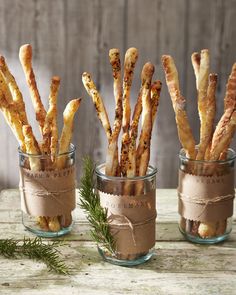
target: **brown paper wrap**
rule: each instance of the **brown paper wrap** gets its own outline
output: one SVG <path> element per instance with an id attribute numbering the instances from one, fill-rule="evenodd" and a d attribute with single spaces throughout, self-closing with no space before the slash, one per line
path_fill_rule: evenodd
<path id="1" fill-rule="evenodd" d="M 48 171 L 32 171 L 24 168 L 20 168 L 20 184 L 19 184 L 21 199 L 21 207 L 22 211 L 30 215 L 35 216 L 46 216 L 51 217 L 60 215 L 69 214 L 74 209 L 76 204 L 75 199 L 75 170 L 74 166 L 60 170 Z"/>
<path id="2" fill-rule="evenodd" d="M 121 196 L 109 194 L 99 191 L 100 201 L 101 206 L 108 209 L 108 221 L 110 225 L 111 233 L 115 239 L 116 245 L 116 252 L 126 256 L 148 252 L 155 244 L 155 221 L 156 217 L 155 194 L 155 189 L 144 195 L 132 196 Z"/>
<path id="3" fill-rule="evenodd" d="M 198 176 L 189 174 L 179 170 L 179 180 L 178 195 L 179 199 L 178 206 L 178 211 L 181 216 L 187 219 L 192 220 L 203 222 L 215 222 L 220 220 L 224 220 L 233 215 L 233 201 L 235 193 L 234 188 L 234 173 L 232 170 L 230 173 L 220 176 Z"/>

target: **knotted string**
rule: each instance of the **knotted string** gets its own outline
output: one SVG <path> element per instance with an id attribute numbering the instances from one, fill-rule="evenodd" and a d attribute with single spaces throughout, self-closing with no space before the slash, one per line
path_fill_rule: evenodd
<path id="1" fill-rule="evenodd" d="M 198 218 L 202 215 L 209 205 L 216 204 L 214 203 L 222 202 L 228 200 L 234 199 L 235 195 L 234 194 L 230 194 L 223 196 L 217 196 L 211 199 L 202 199 L 198 197 L 192 197 L 183 194 L 179 192 L 178 191 L 178 195 L 181 200 L 196 204 L 204 205 L 204 206 L 201 212 L 198 216 Z"/>
<path id="2" fill-rule="evenodd" d="M 148 223 L 153 220 L 156 219 L 157 214 L 156 214 L 147 219 L 146 220 L 134 223 L 126 216 L 122 214 L 113 214 L 112 211 L 107 220 L 110 225 L 114 228 L 118 227 L 119 228 L 123 227 L 127 227 L 131 230 L 132 239 L 135 247 L 137 245 L 135 237 L 135 231 L 134 233 L 135 227 L 138 227 Z M 119 218 L 121 223 L 117 223 L 113 224 L 111 223 L 118 220 Z M 119 229 L 113 234 L 115 235 L 121 230 Z"/>

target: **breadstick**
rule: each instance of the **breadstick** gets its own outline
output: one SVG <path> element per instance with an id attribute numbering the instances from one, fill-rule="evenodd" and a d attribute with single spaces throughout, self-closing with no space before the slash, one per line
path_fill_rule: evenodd
<path id="1" fill-rule="evenodd" d="M 192 65 L 194 70 L 196 81 L 196 88 L 198 91 L 198 80 L 199 76 L 200 64 L 201 57 L 199 53 L 198 52 L 194 52 L 191 57 Z"/>
<path id="2" fill-rule="evenodd" d="M 81 100 L 80 98 L 78 99 L 74 99 L 69 102 L 66 107 L 63 113 L 63 118 L 64 124 L 61 135 L 59 143 L 59 155 L 63 154 L 69 151 L 69 147 L 71 142 L 72 137 L 73 125 L 74 116 L 80 105 Z M 57 159 L 57 169 L 61 169 L 65 167 L 66 159 L 64 156 L 59 156 Z"/>
<path id="3" fill-rule="evenodd" d="M 6 120 L 17 140 L 20 146 L 22 151 L 25 152 L 25 146 L 24 137 L 22 131 L 22 123 L 20 122 L 19 115 L 14 104 L 13 103 L 9 103 L 5 97 L 5 95 L 2 90 L 1 88 L 0 90 L 0 108 Z"/>
<path id="4" fill-rule="evenodd" d="M 236 63 L 234 63 L 232 69 L 231 73 L 228 80 L 226 87 L 226 92 L 224 100 L 224 110 L 226 111 L 227 109 L 234 108 L 236 107 Z"/>
<path id="5" fill-rule="evenodd" d="M 195 142 L 189 122 L 187 116 L 185 109 L 185 100 L 183 96 L 181 96 L 180 92 L 178 76 L 178 73 L 172 57 L 167 55 L 162 55 L 162 61 L 169 93 L 171 97 L 173 106 L 175 113 L 175 117 L 180 141 L 185 151 L 187 156 L 191 159 L 195 159 L 196 152 L 195 151 Z"/>
<path id="6" fill-rule="evenodd" d="M 0 70 L 0 88 L 2 92 L 3 93 L 4 93 L 5 100 L 6 100 L 8 104 L 13 103 L 13 99 L 9 88 L 2 73 L 1 72 Z"/>
<path id="7" fill-rule="evenodd" d="M 210 160 L 218 160 L 222 152 L 228 148 L 233 137 L 236 127 L 236 109 L 232 110 L 231 109 L 227 109 L 221 118 L 217 126 L 213 135 L 212 142 L 212 144 L 210 154 Z"/>
<path id="8" fill-rule="evenodd" d="M 205 154 L 208 146 L 210 144 L 213 132 L 215 115 L 216 111 L 216 101 L 215 96 L 217 81 L 217 74 L 210 74 L 209 77 L 209 82 L 207 91 L 206 106 L 206 110 L 204 123 L 201 126 L 200 142 L 196 159 L 198 160 L 202 160 L 205 158 Z"/>
<path id="9" fill-rule="evenodd" d="M 43 132 L 43 129 L 46 116 L 46 112 L 41 100 L 38 90 L 32 66 L 32 48 L 30 44 L 26 44 L 22 46 L 21 45 L 19 53 L 19 57 L 23 70 L 25 74 L 26 80 L 29 88 L 32 101 L 35 110 L 36 116 L 36 120 L 38 121 L 40 128 L 41 132 Z"/>
<path id="10" fill-rule="evenodd" d="M 42 152 L 46 154 L 50 154 L 51 149 L 51 147 L 54 152 L 52 156 L 53 159 L 55 159 L 55 154 L 57 150 L 58 133 L 57 126 L 57 98 L 60 82 L 60 77 L 56 76 L 53 76 L 51 82 L 50 92 L 49 99 L 49 108 L 46 116 L 45 123 L 43 129 L 43 135 Z M 51 142 L 51 137 L 54 137 L 53 144 Z"/>
<path id="11" fill-rule="evenodd" d="M 207 49 L 201 50 L 200 69 L 199 67 L 198 82 L 197 88 L 198 90 L 198 109 L 201 126 L 200 127 L 200 139 L 199 150 L 197 156 L 197 160 L 203 160 L 204 158 L 205 151 L 210 140 L 211 135 L 212 127 L 208 131 L 208 124 L 207 111 L 209 106 L 208 102 L 207 91 L 208 84 L 209 66 L 209 53 Z"/>
<path id="12" fill-rule="evenodd" d="M 25 108 L 25 104 L 23 100 L 23 97 L 16 82 L 14 77 L 11 73 L 5 61 L 5 58 L 2 56 L 0 56 L 0 69 L 10 90 L 13 100 L 15 101 L 17 105 L 17 109 L 19 114 L 19 117 L 22 123 L 22 125 L 26 125 L 28 124 L 28 120 L 26 114 Z"/>
<path id="13" fill-rule="evenodd" d="M 136 141 L 138 133 L 138 126 L 143 104 L 145 104 L 144 113 L 144 117 L 146 120 L 146 113 L 148 110 L 146 109 L 147 103 L 151 110 L 151 100 L 149 105 L 149 100 L 151 84 L 152 77 L 154 73 L 154 66 L 148 61 L 143 67 L 141 74 L 141 85 L 140 94 L 136 103 L 132 119 L 130 130 L 130 139 L 131 139 L 129 147 L 128 158 L 127 173 L 127 177 L 134 177 L 136 174 L 136 169 L 139 170 L 140 158 L 141 154 L 144 150 L 141 151 L 143 144 L 144 134 L 141 133 L 139 146 L 137 150 L 137 157 L 136 154 Z M 143 121 L 143 128 L 145 127 Z"/>
<path id="14" fill-rule="evenodd" d="M 102 124 L 107 136 L 108 140 L 110 140 L 112 132 L 107 113 L 102 99 L 98 91 L 97 90 L 95 85 L 92 79 L 90 74 L 86 72 L 84 72 L 82 76 L 82 81 L 85 88 L 87 92 L 91 97 L 93 100 L 94 105 L 96 109 L 98 117 Z"/>
<path id="15" fill-rule="evenodd" d="M 152 126 L 153 126 L 155 121 L 157 110 L 159 104 L 159 100 L 161 91 L 162 84 L 160 80 L 157 80 L 156 82 L 155 80 L 151 86 L 151 94 L 152 116 Z"/>
<path id="16" fill-rule="evenodd" d="M 138 58 L 138 50 L 135 48 L 129 48 L 126 53 L 125 55 L 124 68 L 123 89 L 123 116 L 122 121 L 123 133 L 122 138 L 121 157 L 120 161 L 121 165 L 121 169 L 123 176 L 126 176 L 127 170 L 129 144 L 130 142 L 129 134 L 130 118 L 131 114 L 130 99 L 130 94 L 133 77 L 135 65 Z"/>
<path id="17" fill-rule="evenodd" d="M 109 52 L 109 57 L 112 68 L 113 76 L 114 80 L 113 85 L 115 101 L 116 101 L 115 118 L 111 137 L 111 141 L 109 142 L 107 155 L 106 162 L 106 168 L 105 173 L 107 175 L 120 176 L 116 174 L 119 173 L 118 146 L 118 139 L 120 132 L 122 124 L 122 89 L 121 74 L 120 53 L 118 49 L 111 49 Z"/>
<path id="18" fill-rule="evenodd" d="M 226 111 L 228 109 L 233 109 L 236 104 L 236 63 L 234 63 L 232 69 L 230 76 L 229 75 L 228 81 L 226 87 L 226 91 L 224 99 L 224 111 Z M 221 154 L 219 160 L 225 160 L 227 157 L 227 151 L 229 146 L 227 146 L 223 152 Z"/>
<path id="19" fill-rule="evenodd" d="M 24 125 L 22 128 L 23 133 L 25 142 L 26 152 L 31 155 L 39 155 L 41 152 L 37 141 L 34 136 L 32 129 L 33 128 L 29 125 Z M 33 157 L 29 157 L 30 166 L 31 170 L 35 171 L 39 171 L 41 170 L 41 166 L 40 161 L 39 159 Z"/>

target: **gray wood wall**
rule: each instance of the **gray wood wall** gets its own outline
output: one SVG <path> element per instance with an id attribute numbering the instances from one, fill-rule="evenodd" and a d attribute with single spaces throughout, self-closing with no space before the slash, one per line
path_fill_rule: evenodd
<path id="1" fill-rule="evenodd" d="M 61 115 L 68 100 L 83 95 L 83 102 L 76 119 L 75 126 L 74 142 L 77 146 L 78 178 L 81 170 L 81 159 L 83 155 L 90 154 L 98 162 L 104 161 L 105 155 L 106 140 L 103 131 L 97 118 L 91 100 L 84 91 L 81 80 L 81 75 L 84 70 L 91 72 L 104 98 L 110 117 L 114 118 L 114 100 L 112 94 L 112 77 L 108 57 L 109 48 L 116 47 L 120 48 L 123 56 L 126 49 L 131 46 L 138 47 L 140 55 L 136 71 L 132 94 L 132 102 L 135 102 L 140 82 L 139 77 L 142 66 L 147 61 L 153 62 L 156 67 L 155 77 L 164 81 L 160 60 L 161 54 L 171 54 L 175 59 L 179 72 L 182 91 L 188 102 L 188 112 L 195 137 L 199 139 L 199 121 L 197 112 L 195 82 L 190 60 L 191 52 L 206 48 L 210 48 L 212 70 L 218 73 L 220 82 L 217 91 L 218 119 L 222 113 L 225 84 L 233 62 L 236 61 L 236 0 L 230 0 L 116 0 L 23 0 L 0 0 L 0 52 L 6 57 L 10 68 L 14 74 L 23 93 L 31 122 L 37 132 L 37 125 L 23 73 L 18 60 L 18 51 L 21 44 L 31 43 L 34 50 L 34 67 L 41 95 L 46 106 L 49 89 L 50 77 L 55 74 L 60 75 L 62 80 L 59 98 L 59 110 Z M 158 166 L 158 187 L 176 187 L 177 183 L 178 152 L 180 148 L 170 99 L 164 83 L 157 120 L 153 133 L 151 163 Z M 16 187 L 18 182 L 18 171 L 17 143 L 8 127 L 0 115 L 0 188 Z M 63 122 L 60 115 L 60 129 Z"/>

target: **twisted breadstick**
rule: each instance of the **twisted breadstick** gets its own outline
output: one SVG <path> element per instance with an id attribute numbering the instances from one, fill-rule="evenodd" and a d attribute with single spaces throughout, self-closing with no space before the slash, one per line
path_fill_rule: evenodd
<path id="1" fill-rule="evenodd" d="M 196 159 L 199 160 L 203 160 L 205 157 L 205 153 L 206 155 L 207 148 L 211 143 L 212 136 L 214 127 L 214 122 L 216 110 L 216 101 L 215 96 L 217 81 L 217 74 L 210 74 L 209 77 L 209 82 L 207 91 L 206 104 L 205 109 L 206 107 L 204 123 L 201 125 L 201 129 L 200 142 Z"/>
<path id="2" fill-rule="evenodd" d="M 196 88 L 198 91 L 198 80 L 200 67 L 200 63 L 201 57 L 199 53 L 198 52 L 194 52 L 191 57 L 192 64 L 194 71 L 196 79 Z"/>
<path id="3" fill-rule="evenodd" d="M 43 135 L 42 152 L 48 154 L 52 151 L 53 151 L 53 155 L 51 152 L 52 159 L 55 160 L 55 158 L 57 151 L 58 138 L 57 121 L 57 99 L 60 83 L 60 77 L 57 76 L 53 76 L 51 82 L 50 92 L 49 99 L 49 108 L 46 116 L 44 125 L 43 130 Z M 51 137 L 53 137 L 53 141 L 52 142 Z"/>
<path id="4" fill-rule="evenodd" d="M 207 49 L 205 49 L 201 51 L 201 53 L 200 66 L 198 76 L 198 83 L 197 87 L 198 91 L 198 109 L 200 120 L 201 125 L 200 128 L 200 142 L 198 150 L 197 159 L 198 160 L 203 160 L 208 143 L 209 144 L 212 134 L 213 125 L 211 126 L 210 127 L 210 123 L 213 123 L 211 119 L 209 123 L 207 113 L 208 109 L 209 106 L 211 109 L 211 105 L 209 105 L 207 94 L 208 83 L 209 67 L 209 53 Z M 216 96 L 213 96 L 213 100 L 214 101 L 215 97 Z M 213 106 L 215 103 L 213 101 L 213 103 Z"/>
<path id="5" fill-rule="evenodd" d="M 149 138 L 151 131 L 149 124 L 149 116 L 152 117 L 150 94 L 151 83 L 152 77 L 154 73 L 154 65 L 148 62 L 143 67 L 141 74 L 141 85 L 140 94 L 137 101 L 134 111 L 130 131 L 130 135 L 131 141 L 130 141 L 128 157 L 127 173 L 127 177 L 133 177 L 136 175 L 136 171 L 139 171 L 139 167 L 141 158 L 141 154 L 142 154 L 145 148 L 148 149 L 148 142 L 145 140 L 149 141 Z M 138 128 L 139 120 L 142 110 L 143 108 L 143 114 L 142 131 L 140 136 L 138 148 L 136 154 L 136 141 L 138 133 Z M 144 142 L 147 143 L 147 147 L 144 146 Z M 145 165 L 145 163 L 142 164 Z"/>
<path id="6" fill-rule="evenodd" d="M 126 53 L 125 56 L 124 67 L 123 90 L 123 116 L 122 120 L 123 134 L 122 138 L 121 155 L 120 164 L 121 162 L 121 169 L 123 176 L 126 176 L 127 170 L 128 156 L 130 139 L 129 134 L 130 118 L 131 114 L 130 99 L 130 94 L 133 77 L 135 65 L 138 58 L 138 50 L 135 48 L 129 48 Z"/>
<path id="7" fill-rule="evenodd" d="M 195 151 L 195 141 L 191 129 L 187 116 L 185 109 L 185 100 L 183 96 L 181 96 L 180 92 L 178 76 L 178 73 L 172 57 L 167 55 L 162 55 L 162 61 L 169 93 L 171 97 L 173 106 L 175 113 L 175 117 L 180 141 L 185 151 L 187 156 L 191 159 L 195 159 L 196 152 Z"/>
<path id="8" fill-rule="evenodd" d="M 43 132 L 43 129 L 46 116 L 46 112 L 41 100 L 38 90 L 32 66 L 32 48 L 30 44 L 26 44 L 22 46 L 21 45 L 19 53 L 19 57 L 23 70 L 25 74 L 26 80 L 29 88 L 32 101 L 35 110 L 36 116 L 36 120 L 38 121 L 40 128 L 41 132 Z"/>
<path id="9" fill-rule="evenodd" d="M 98 91 L 97 90 L 93 80 L 92 79 L 90 74 L 86 72 L 84 72 L 82 76 L 82 81 L 85 88 L 87 92 L 91 97 L 93 100 L 93 102 L 97 112 L 97 115 L 102 124 L 103 127 L 106 133 L 108 140 L 110 140 L 112 132 L 107 113 L 102 99 Z"/>
<path id="10" fill-rule="evenodd" d="M 236 63 L 234 63 L 232 67 L 232 70 L 227 83 L 226 88 L 226 92 L 224 100 L 224 106 L 225 112 L 227 109 L 231 109 L 236 107 Z"/>
<path id="11" fill-rule="evenodd" d="M 59 143 L 59 155 L 60 155 L 57 159 L 57 168 L 60 169 L 64 168 L 66 163 L 66 157 L 63 156 L 61 154 L 68 152 L 72 137 L 73 125 L 74 116 L 80 105 L 81 100 L 80 98 L 78 99 L 74 99 L 69 102 L 66 107 L 63 113 L 63 118 L 64 124 L 61 135 Z"/>
<path id="12" fill-rule="evenodd" d="M 119 176 L 119 171 L 118 146 L 118 139 L 120 132 L 122 124 L 122 89 L 121 74 L 120 53 L 118 49 L 111 49 L 109 52 L 109 57 L 112 68 L 113 75 L 114 81 L 113 85 L 115 101 L 116 101 L 115 117 L 111 139 L 108 146 L 108 150 L 106 160 L 106 168 L 105 172 L 107 176 L 108 175 Z"/>
<path id="13" fill-rule="evenodd" d="M 160 96 L 162 84 L 160 80 L 157 80 L 156 82 L 155 80 L 151 86 L 151 95 L 152 113 L 152 124 L 153 126 L 155 121 L 157 110 L 159 103 Z"/>
<path id="14" fill-rule="evenodd" d="M 222 152 L 227 148 L 228 148 L 232 139 L 233 138 L 236 126 L 236 109 L 233 110 L 229 109 L 225 111 L 225 112 L 218 123 L 212 138 L 212 144 L 210 154 L 210 160 L 218 160 Z"/>
<path id="15" fill-rule="evenodd" d="M 0 88 L 0 108 L 2 112 L 4 117 L 10 127 L 18 142 L 20 146 L 22 151 L 25 152 L 25 148 L 24 137 L 22 130 L 22 124 L 19 118 L 19 113 L 18 113 L 15 105 L 13 104 L 15 103 L 9 103 L 7 99 L 6 98 L 5 93 Z"/>
<path id="16" fill-rule="evenodd" d="M 26 114 L 25 108 L 25 104 L 23 100 L 23 97 L 16 82 L 14 77 L 11 73 L 7 65 L 4 57 L 2 56 L 0 56 L 0 69 L 3 75 L 4 75 L 5 81 L 9 88 L 13 99 L 16 104 L 17 104 L 17 108 L 19 115 L 19 117 L 22 123 L 22 125 L 26 125 L 28 124 L 28 120 Z"/>
<path id="17" fill-rule="evenodd" d="M 30 125 L 24 125 L 22 128 L 26 150 L 27 153 L 31 155 L 39 155 L 41 152 L 37 141 L 33 133 L 32 129 Z M 41 166 L 40 159 L 35 158 L 33 157 L 29 157 L 30 167 L 31 170 L 35 171 L 39 171 L 41 170 Z"/>

